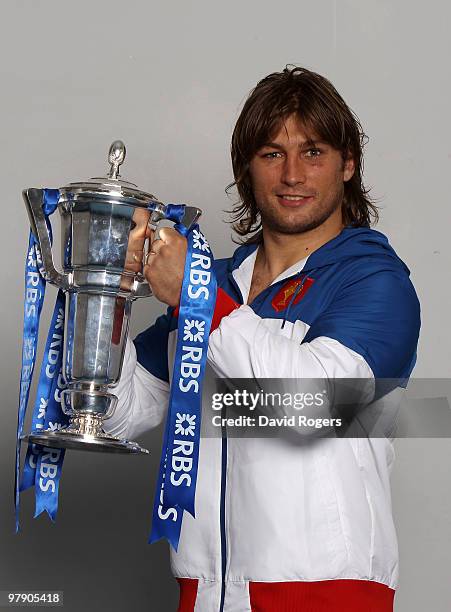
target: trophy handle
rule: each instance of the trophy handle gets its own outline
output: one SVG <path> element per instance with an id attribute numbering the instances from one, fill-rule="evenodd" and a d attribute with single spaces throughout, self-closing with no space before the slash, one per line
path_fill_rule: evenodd
<path id="1" fill-rule="evenodd" d="M 31 229 L 37 241 L 41 255 L 43 271 L 42 272 L 45 279 L 52 284 L 67 290 L 69 286 L 69 276 L 57 270 L 54 265 L 49 232 L 46 224 L 45 217 L 42 207 L 44 193 L 44 189 L 30 188 L 23 190 L 22 194 L 26 205 L 29 218 Z"/>
<path id="2" fill-rule="evenodd" d="M 201 216 L 202 212 L 199 208 L 190 206 L 185 207 L 184 215 L 180 222 L 188 231 L 194 225 Z M 132 299 L 139 298 L 149 297 L 153 294 L 151 288 L 146 280 L 138 279 L 136 286 L 137 287 Z M 159 205 L 152 213 L 150 222 L 154 228 L 157 236 L 158 234 L 158 223 L 166 218 L 165 213 L 165 206 Z M 146 252 L 144 256 L 148 256 Z"/>

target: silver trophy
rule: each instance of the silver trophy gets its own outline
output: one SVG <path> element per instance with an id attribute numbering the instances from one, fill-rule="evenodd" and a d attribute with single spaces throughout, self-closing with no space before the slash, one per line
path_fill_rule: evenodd
<path id="1" fill-rule="evenodd" d="M 156 229 L 159 221 L 166 218 L 166 206 L 154 196 L 141 190 L 134 184 L 120 179 L 119 168 L 125 158 L 125 144 L 116 140 L 110 147 L 109 156 L 110 169 L 106 177 L 72 183 L 60 189 L 58 207 L 61 217 L 62 241 L 62 271 L 57 270 L 54 264 L 49 233 L 42 207 L 44 190 L 32 188 L 23 191 L 32 230 L 38 242 L 42 260 L 42 272 L 46 280 L 64 291 L 66 296 L 66 308 L 63 370 L 67 388 L 64 392 L 64 411 L 71 416 L 68 426 L 55 431 L 45 430 L 34 432 L 28 436 L 30 442 L 49 447 L 71 448 L 130 453 L 148 453 L 136 443 L 108 435 L 103 428 L 103 420 L 113 414 L 117 399 L 113 391 L 120 378 L 132 304 L 135 299 L 152 296 L 152 291 L 142 274 L 142 263 L 148 251 L 147 228 Z M 198 208 L 186 206 L 181 223 L 189 229 L 202 213 Z M 134 265 L 128 260 L 132 252 Z"/>

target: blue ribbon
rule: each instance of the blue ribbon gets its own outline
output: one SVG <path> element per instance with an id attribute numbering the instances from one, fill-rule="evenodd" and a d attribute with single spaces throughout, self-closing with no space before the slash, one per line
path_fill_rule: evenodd
<path id="1" fill-rule="evenodd" d="M 40 317 L 44 300 L 46 283 L 41 270 L 42 263 L 37 242 L 32 232 L 30 232 L 25 274 L 24 325 L 20 390 L 16 448 L 15 492 L 16 522 L 16 532 L 19 531 L 20 492 L 32 486 L 36 486 L 36 516 L 46 509 L 53 521 L 56 513 L 58 494 L 58 481 L 50 487 L 47 478 L 56 470 L 58 480 L 61 473 L 64 452 L 53 449 L 46 449 L 32 444 L 28 445 L 22 480 L 19 485 L 20 465 L 20 445 L 36 357 Z M 59 290 L 46 344 L 32 419 L 32 431 L 36 432 L 50 426 L 50 417 L 56 423 L 56 414 L 61 412 L 57 400 L 58 387 L 64 385 L 61 374 L 64 321 L 64 294 Z M 51 242 L 52 235 L 49 217 L 58 207 L 59 190 L 46 189 L 43 198 L 43 208 Z M 66 422 L 67 417 L 62 415 L 61 422 Z M 56 452 L 59 456 L 55 462 Z"/>
<path id="2" fill-rule="evenodd" d="M 64 336 L 64 319 L 65 297 L 61 289 L 58 294 L 48 335 L 36 398 L 32 426 L 32 433 L 45 429 L 56 430 L 67 424 L 69 419 L 62 411 L 62 391 L 65 387 L 65 383 L 62 373 L 62 367 Z M 48 448 L 29 444 L 25 461 L 21 485 L 21 491 L 31 486 L 35 486 L 36 506 L 34 517 L 38 516 L 45 510 L 54 522 L 58 506 L 59 484 L 65 452 L 64 449 Z"/>
<path id="3" fill-rule="evenodd" d="M 216 281 L 212 266 L 213 258 L 210 247 L 196 224 L 187 235 L 188 244 L 180 302 L 177 343 L 167 417 L 153 512 L 152 528 L 149 544 L 165 537 L 177 551 L 180 536 L 183 514 L 185 510 L 195 517 L 195 493 L 197 478 L 201 423 L 202 384 L 207 356 L 209 334 L 216 298 Z M 168 217 L 180 224 L 183 210 L 175 205 L 170 205 Z"/>
<path id="4" fill-rule="evenodd" d="M 183 236 L 187 237 L 190 231 L 186 226 L 182 224 L 182 220 L 185 213 L 185 205 L 171 204 L 167 204 L 165 214 L 167 219 L 175 223 L 174 228 Z"/>

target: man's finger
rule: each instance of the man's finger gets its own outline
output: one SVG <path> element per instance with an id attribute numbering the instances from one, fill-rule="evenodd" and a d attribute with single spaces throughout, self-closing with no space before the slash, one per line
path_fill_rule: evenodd
<path id="1" fill-rule="evenodd" d="M 153 241 L 152 241 L 150 245 L 149 254 L 157 254 L 165 244 L 163 240 L 159 238 Z"/>
<path id="2" fill-rule="evenodd" d="M 172 228 L 167 227 L 163 227 L 158 231 L 159 236 L 158 237 L 164 242 L 170 242 L 177 238 L 179 235 L 177 231 Z"/>

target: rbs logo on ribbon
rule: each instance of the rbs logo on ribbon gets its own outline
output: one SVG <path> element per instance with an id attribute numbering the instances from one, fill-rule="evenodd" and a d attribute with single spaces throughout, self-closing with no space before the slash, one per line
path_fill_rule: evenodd
<path id="1" fill-rule="evenodd" d="M 181 486 L 185 481 L 185 486 L 188 487 L 191 485 L 191 477 L 190 473 L 193 466 L 193 458 L 190 456 L 193 454 L 194 446 L 194 442 L 190 441 L 174 440 L 174 446 L 172 454 L 172 462 L 171 460 L 172 469 L 170 477 L 171 483 L 175 486 Z M 197 415 L 193 415 L 194 419 Z M 194 437 L 194 430 L 192 434 Z"/>
<path id="2" fill-rule="evenodd" d="M 200 347 L 182 346 L 182 361 L 180 369 L 179 387 L 182 392 L 186 393 L 192 389 L 195 393 L 199 393 L 199 384 L 197 379 L 200 375 L 204 341 L 205 321 L 193 318 L 184 320 L 183 340 L 201 344 Z M 190 268 L 188 291 L 189 298 L 208 300 L 209 296 L 209 285 L 211 281 L 211 257 L 197 253 L 193 253 Z M 201 247 L 206 245 L 206 241 Z"/>
<path id="3" fill-rule="evenodd" d="M 50 490 L 53 494 L 56 489 L 55 481 L 58 470 L 58 464 L 61 453 L 61 449 L 46 449 L 47 452 L 42 453 L 39 474 L 40 475 L 39 482 L 39 487 L 44 493 Z"/>
<path id="4" fill-rule="evenodd" d="M 179 389 L 184 393 L 192 392 L 199 393 L 199 378 L 201 374 L 201 364 L 203 355 L 205 339 L 205 321 L 194 318 L 184 319 L 183 341 L 192 342 L 201 346 L 183 345 L 180 368 Z M 172 485 L 177 487 L 183 485 L 187 487 L 191 486 L 192 479 L 190 473 L 193 467 L 194 441 L 174 439 L 172 451 L 170 480 Z M 211 257 L 193 252 L 190 266 L 188 294 L 191 299 L 200 300 L 198 299 L 209 300 L 209 287 L 211 280 Z M 174 431 L 174 436 L 179 434 L 195 437 L 196 415 L 177 413 Z M 200 241 L 204 237 L 200 233 L 193 236 L 193 246 L 209 251 L 208 243 Z M 187 427 L 182 426 L 186 421 Z"/>
<path id="5" fill-rule="evenodd" d="M 166 439 L 160 464 L 158 504 L 154 506 L 154 520 L 150 542 L 155 541 L 161 537 L 166 537 L 177 550 L 183 512 L 187 511 L 194 516 L 194 508 L 200 438 L 202 377 L 205 368 L 208 340 L 216 293 L 216 281 L 212 268 L 212 256 L 207 240 L 196 226 L 188 236 L 188 249 L 178 317 L 178 334 L 171 389 Z"/>
<path id="6" fill-rule="evenodd" d="M 179 486 L 186 480 L 186 486 L 191 486 L 191 477 L 189 473 L 191 471 L 193 464 L 192 456 L 194 448 L 194 442 L 186 440 L 174 440 L 174 447 L 172 457 L 172 462 L 171 483 L 175 486 Z M 194 437 L 196 424 L 196 415 L 183 414 L 177 413 L 175 428 L 175 435 L 181 434 L 181 435 Z M 181 474 L 175 474 L 180 472 L 184 472 Z M 180 452 L 183 456 L 179 456 Z"/>

